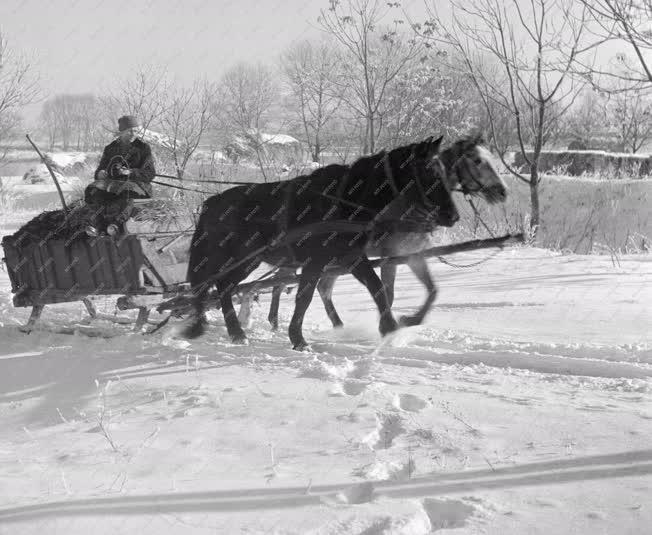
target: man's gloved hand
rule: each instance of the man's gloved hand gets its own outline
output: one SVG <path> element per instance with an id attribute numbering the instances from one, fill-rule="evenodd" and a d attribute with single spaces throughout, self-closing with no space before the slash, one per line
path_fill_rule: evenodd
<path id="1" fill-rule="evenodd" d="M 125 167 L 118 167 L 117 169 L 117 173 L 122 176 L 128 176 L 131 174 L 131 170 Z"/>

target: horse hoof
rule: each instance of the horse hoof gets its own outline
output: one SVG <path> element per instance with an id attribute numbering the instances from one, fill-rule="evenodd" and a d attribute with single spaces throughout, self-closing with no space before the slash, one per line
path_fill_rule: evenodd
<path id="1" fill-rule="evenodd" d="M 417 326 L 421 324 L 422 323 L 421 319 L 416 316 L 401 316 L 399 320 L 399 325 L 402 327 L 408 327 Z"/>
<path id="2" fill-rule="evenodd" d="M 391 321 L 387 321 L 381 324 L 379 328 L 379 330 L 382 336 L 384 336 L 393 332 L 399 329 L 399 325 L 392 317 Z"/>
<path id="3" fill-rule="evenodd" d="M 181 333 L 184 338 L 191 339 L 197 338 L 204 334 L 205 330 L 205 323 L 200 321 L 201 322 L 196 322 L 190 325 L 184 329 Z"/>
<path id="4" fill-rule="evenodd" d="M 304 341 L 294 345 L 293 350 L 302 352 L 307 351 L 311 351 L 311 347 L 308 343 Z"/>
<path id="5" fill-rule="evenodd" d="M 241 345 L 245 345 L 248 343 L 248 339 L 244 333 L 240 334 L 231 336 L 232 343 Z"/>

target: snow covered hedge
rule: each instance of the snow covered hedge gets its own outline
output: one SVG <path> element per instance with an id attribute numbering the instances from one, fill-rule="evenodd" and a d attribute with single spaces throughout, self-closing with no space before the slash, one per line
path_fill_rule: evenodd
<path id="1" fill-rule="evenodd" d="M 552 172 L 574 176 L 580 176 L 584 174 L 600 175 L 605 178 L 652 177 L 652 156 L 646 155 L 619 153 L 612 153 L 604 151 L 572 150 L 565 150 L 561 151 L 543 151 L 541 154 L 539 171 L 544 172 Z M 514 161 L 514 165 L 526 169 L 528 168 L 522 153 L 517 151 Z M 533 152 L 527 152 L 529 158 Z"/>

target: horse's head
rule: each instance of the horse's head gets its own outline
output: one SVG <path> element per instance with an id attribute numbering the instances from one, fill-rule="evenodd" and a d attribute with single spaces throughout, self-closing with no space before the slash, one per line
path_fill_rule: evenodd
<path id="1" fill-rule="evenodd" d="M 430 137 L 422 142 L 397 148 L 386 154 L 386 161 L 391 169 L 386 171 L 388 175 L 392 175 L 396 183 L 396 193 L 402 193 L 411 201 L 407 209 L 412 213 L 405 216 L 424 221 L 429 226 L 443 226 L 452 227 L 459 219 L 459 215 L 446 182 L 446 171 L 438 155 L 443 136 L 436 139 Z"/>
<path id="2" fill-rule="evenodd" d="M 465 194 L 479 196 L 492 204 L 505 201 L 507 196 L 507 187 L 495 167 L 494 160 L 481 135 L 477 135 L 460 139 L 445 151 L 449 165 L 447 181 L 450 189 L 459 184 L 461 191 Z"/>

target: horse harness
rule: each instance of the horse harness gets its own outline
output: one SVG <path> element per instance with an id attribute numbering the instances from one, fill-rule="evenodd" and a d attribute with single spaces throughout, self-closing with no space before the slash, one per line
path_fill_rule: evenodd
<path id="1" fill-rule="evenodd" d="M 253 258 L 259 257 L 269 250 L 276 247 L 286 247 L 290 258 L 294 264 L 298 264 L 292 246 L 293 241 L 288 239 L 290 218 L 292 214 L 290 207 L 292 202 L 295 182 L 291 180 L 285 184 L 285 201 L 282 209 L 286 212 L 285 217 L 279 217 L 278 236 L 267 245 L 259 247 L 238 261 L 231 264 L 205 281 L 199 288 L 205 288 L 219 278 L 239 267 Z M 378 212 L 366 206 L 343 198 L 344 191 L 348 183 L 348 173 L 346 173 L 337 190 L 335 195 L 331 196 L 327 193 L 311 190 L 323 197 L 331 199 L 340 204 L 345 204 L 374 214 L 374 218 L 370 221 L 365 223 L 347 222 L 335 222 L 334 228 L 343 225 L 342 231 L 370 232 L 378 222 L 379 217 L 384 214 L 385 210 Z M 402 196 L 406 190 L 412 186 L 412 180 L 399 192 L 389 160 L 387 151 L 383 157 L 385 176 L 395 198 Z M 433 205 L 427 197 L 427 192 L 417 175 L 414 180 L 425 206 Z M 444 167 L 438 155 L 432 159 L 437 161 L 445 173 Z M 312 231 L 306 230 L 305 235 Z"/>

